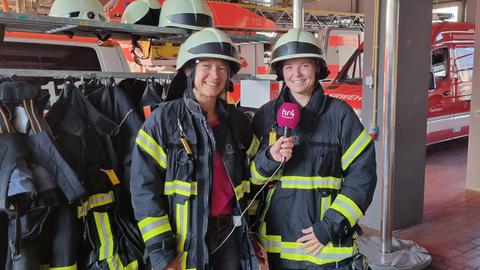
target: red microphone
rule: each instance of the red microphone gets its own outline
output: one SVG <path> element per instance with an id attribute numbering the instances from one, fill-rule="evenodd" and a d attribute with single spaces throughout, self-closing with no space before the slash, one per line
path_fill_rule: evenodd
<path id="1" fill-rule="evenodd" d="M 292 103 L 284 102 L 277 112 L 277 122 L 279 127 L 283 128 L 283 136 L 288 137 L 292 136 L 291 135 L 292 130 L 298 125 L 300 118 L 300 108 L 296 103 Z"/>

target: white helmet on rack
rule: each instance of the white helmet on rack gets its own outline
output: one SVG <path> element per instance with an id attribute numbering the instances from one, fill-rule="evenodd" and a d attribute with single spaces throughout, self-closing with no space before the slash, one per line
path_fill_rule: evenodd
<path id="1" fill-rule="evenodd" d="M 92 20 L 102 21 L 106 21 L 106 15 L 104 11 L 101 3 L 97 0 L 56 0 L 53 4 L 49 12 L 49 16 L 70 18 Z"/>

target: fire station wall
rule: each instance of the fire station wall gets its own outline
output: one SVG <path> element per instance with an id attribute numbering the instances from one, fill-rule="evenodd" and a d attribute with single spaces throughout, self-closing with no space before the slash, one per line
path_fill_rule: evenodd
<path id="1" fill-rule="evenodd" d="M 480 76 L 476 75 L 480 73 L 480 27 L 476 27 L 475 49 L 474 56 L 474 73 L 472 85 L 472 89 L 476 89 L 472 91 L 471 100 L 471 112 L 470 127 L 468 157 L 467 164 L 466 187 L 467 189 L 478 190 L 480 191 L 480 167 L 477 165 L 480 164 L 480 142 L 478 139 L 480 136 L 480 91 L 477 90 L 480 88 Z M 477 5 L 476 10 L 476 26 L 480 25 L 480 5 Z"/>
<path id="2" fill-rule="evenodd" d="M 423 215 L 425 160 L 425 145 L 427 110 L 428 75 L 430 70 L 429 50 L 431 28 L 432 6 L 432 1 L 399 0 L 398 50 L 397 63 L 393 63 L 389 58 L 387 64 L 396 65 L 397 73 L 396 119 L 394 169 L 393 200 L 393 228 L 397 229 L 402 227 L 419 223 Z M 382 154 L 382 126 L 383 96 L 384 44 L 380 41 L 379 57 L 378 110 L 379 140 L 376 141 L 378 182 L 373 203 L 363 221 L 365 225 L 376 229 L 380 229 L 381 204 L 382 206 L 381 194 L 382 180 L 381 176 Z M 365 36 L 365 65 L 364 70 L 373 70 L 371 61 L 373 50 L 373 14 L 374 0 L 367 0 L 365 10 L 367 24 Z M 373 92 L 364 79 L 362 113 L 363 124 L 368 127 L 371 122 L 373 113 Z M 379 26 L 380 32 L 384 32 L 384 20 L 385 6 L 381 4 L 382 17 Z M 380 40 L 384 39 L 382 34 Z"/>

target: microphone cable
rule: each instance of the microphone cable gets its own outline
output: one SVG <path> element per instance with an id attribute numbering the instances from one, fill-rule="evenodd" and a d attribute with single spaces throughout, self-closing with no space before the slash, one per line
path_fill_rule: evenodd
<path id="1" fill-rule="evenodd" d="M 265 184 L 264 183 L 258 192 L 257 192 L 250 203 L 244 210 L 241 214 L 239 218 L 241 222 L 241 219 L 252 205 L 257 197 L 270 182 L 271 180 L 283 166 L 286 160 L 284 156 L 282 161 L 274 172 L 267 180 Z M 234 231 L 237 226 L 234 223 L 233 227 L 229 233 L 225 238 L 210 254 L 211 255 L 212 255 L 222 247 L 229 238 L 230 238 Z"/>

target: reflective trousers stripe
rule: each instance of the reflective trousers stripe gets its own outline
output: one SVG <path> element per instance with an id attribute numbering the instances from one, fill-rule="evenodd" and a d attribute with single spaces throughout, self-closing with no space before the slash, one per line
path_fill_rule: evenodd
<path id="1" fill-rule="evenodd" d="M 77 266 L 75 263 L 74 265 L 61 267 L 50 267 L 47 265 L 42 265 L 40 266 L 40 270 L 77 270 Z"/>
<path id="2" fill-rule="evenodd" d="M 251 169 L 252 179 L 252 181 L 251 182 L 256 185 L 261 185 L 266 183 L 268 179 L 268 178 L 262 175 L 257 171 L 255 162 L 253 161 L 252 161 L 250 169 Z"/>
<path id="3" fill-rule="evenodd" d="M 370 142 L 372 139 L 365 129 L 364 129 L 351 145 L 349 147 L 345 153 L 343 154 L 341 159 L 342 165 L 342 169 L 345 171 L 354 160 L 360 155 Z"/>
<path id="4" fill-rule="evenodd" d="M 341 178 L 339 178 L 328 176 L 283 176 L 280 178 L 281 182 L 281 187 L 285 189 L 319 189 L 319 188 L 340 190 L 341 186 Z"/>
<path id="5" fill-rule="evenodd" d="M 141 128 L 136 139 L 136 144 L 146 152 L 164 169 L 166 169 L 166 154 L 162 147 L 147 133 L 143 130 Z"/>
<path id="6" fill-rule="evenodd" d="M 239 200 L 244 197 L 245 193 L 249 193 L 250 191 L 250 182 L 245 180 L 241 182 L 241 184 L 235 187 L 235 193 L 237 200 Z"/>
<path id="7" fill-rule="evenodd" d="M 361 210 L 353 200 L 342 194 L 339 194 L 335 199 L 335 200 L 330 207 L 330 208 L 335 210 L 339 212 L 341 214 L 346 217 L 349 222 L 351 227 L 353 227 L 359 220 L 359 219 L 363 217 L 363 213 Z"/>
<path id="8" fill-rule="evenodd" d="M 97 212 L 93 212 L 94 217 L 97 230 L 100 242 L 99 252 L 98 259 L 103 260 L 113 256 L 114 246 L 109 217 L 107 213 Z"/>
<path id="9" fill-rule="evenodd" d="M 164 191 L 164 195 L 170 195 L 177 194 L 185 196 L 197 195 L 197 182 L 188 182 L 181 180 L 173 180 L 175 181 L 171 181 L 165 182 Z"/>
<path id="10" fill-rule="evenodd" d="M 257 152 L 259 148 L 260 144 L 260 142 L 258 138 L 254 135 L 253 136 L 252 141 L 249 148 L 248 149 L 246 153 L 247 153 L 248 157 L 252 158 Z"/>
<path id="11" fill-rule="evenodd" d="M 186 264 L 188 252 L 184 252 L 185 246 L 186 238 L 188 231 L 188 217 L 189 203 L 187 200 L 184 204 L 176 204 L 176 222 L 177 236 L 176 234 L 177 242 L 177 252 L 182 253 L 181 266 L 182 269 L 186 269 Z"/>
<path id="12" fill-rule="evenodd" d="M 80 218 L 87 215 L 87 214 L 91 209 L 109 204 L 114 202 L 115 200 L 114 196 L 113 191 L 111 191 L 107 193 L 101 193 L 90 196 L 82 205 L 78 207 L 78 218 Z"/>
<path id="13" fill-rule="evenodd" d="M 145 218 L 138 223 L 140 231 L 141 231 L 142 237 L 145 243 L 152 238 L 159 235 L 163 234 L 163 233 L 171 231 L 171 228 L 167 214 L 163 216 L 159 217 L 149 217 Z"/>

